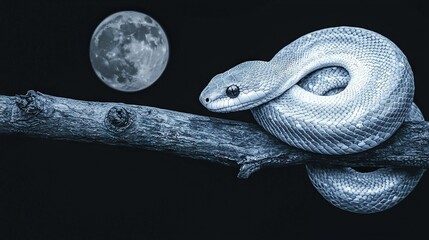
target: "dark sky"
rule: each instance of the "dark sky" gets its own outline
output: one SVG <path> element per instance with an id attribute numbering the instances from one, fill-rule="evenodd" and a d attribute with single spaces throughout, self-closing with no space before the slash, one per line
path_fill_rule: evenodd
<path id="1" fill-rule="evenodd" d="M 4 0 L 0 3 L 1 59 L 0 95 L 24 94 L 31 89 L 51 95 L 83 100 L 117 102 L 150 106 L 197 114 L 254 122 L 249 112 L 222 114 L 211 113 L 201 106 L 198 100 L 199 93 L 214 75 L 246 60 L 268 60 L 284 46 L 304 34 L 321 28 L 344 25 L 363 27 L 381 33 L 396 43 L 407 56 L 414 71 L 416 89 L 415 101 L 428 119 L 429 115 L 427 72 L 428 16 L 422 6 L 409 1 L 375 4 L 371 1 L 345 4 L 340 1 L 302 1 L 298 4 L 280 0 L 269 0 L 256 2 L 224 0 L 213 1 L 105 0 L 32 1 Z M 358 215 L 339 210 L 324 200 L 310 183 L 304 166 L 264 169 L 245 180 L 236 179 L 237 169 L 199 160 L 183 158 L 165 153 L 87 143 L 46 140 L 13 135 L 0 135 L 0 239 L 175 239 L 180 236 L 195 239 L 275 239 L 289 238 L 297 234 L 316 237 L 375 236 L 407 236 L 426 232 L 426 219 L 429 212 L 429 179 L 425 175 L 410 196 L 395 207 L 380 214 Z M 124 10 L 142 11 L 156 19 L 166 31 L 170 46 L 170 60 L 164 73 L 158 81 L 146 90 L 134 93 L 118 92 L 104 85 L 93 72 L 89 59 L 89 44 L 92 33 L 100 22 L 110 14 Z"/>

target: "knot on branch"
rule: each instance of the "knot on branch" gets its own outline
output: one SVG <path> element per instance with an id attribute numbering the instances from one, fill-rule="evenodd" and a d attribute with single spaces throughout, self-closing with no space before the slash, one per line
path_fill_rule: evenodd
<path id="1" fill-rule="evenodd" d="M 35 116 L 43 110 L 43 107 L 44 103 L 39 98 L 39 94 L 33 90 L 29 90 L 26 95 L 18 95 L 16 99 L 16 104 L 19 109 L 26 114 Z"/>
<path id="2" fill-rule="evenodd" d="M 133 121 L 133 116 L 131 112 L 126 109 L 127 108 L 115 106 L 110 109 L 107 114 L 105 121 L 105 123 L 108 129 L 115 132 L 121 132 L 125 131 L 128 127 L 130 127 Z"/>

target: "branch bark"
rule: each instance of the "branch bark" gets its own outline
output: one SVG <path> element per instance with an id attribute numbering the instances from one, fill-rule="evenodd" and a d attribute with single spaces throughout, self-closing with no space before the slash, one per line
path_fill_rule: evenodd
<path id="1" fill-rule="evenodd" d="M 367 166 L 372 167 L 412 167 L 429 168 L 429 122 L 407 122 L 388 140 L 376 148 L 357 154 L 348 155 L 346 162 L 344 156 L 330 156 L 311 153 L 288 146 L 269 134 L 257 125 L 243 122 L 196 115 L 151 107 L 124 104 L 82 101 L 51 96 L 30 90 L 26 95 L 9 96 L 0 96 L 0 133 L 11 134 L 23 134 L 38 137 L 85 142 L 96 142 L 105 144 L 129 146 L 158 151 L 166 151 L 190 158 L 203 159 L 228 165 L 240 167 L 239 178 L 246 178 L 261 167 L 319 163 L 355 167 Z"/>

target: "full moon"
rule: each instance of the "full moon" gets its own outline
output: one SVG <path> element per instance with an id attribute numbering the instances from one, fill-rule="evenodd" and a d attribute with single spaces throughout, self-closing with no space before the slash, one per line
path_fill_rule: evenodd
<path id="1" fill-rule="evenodd" d="M 110 87 L 117 90 L 127 92 L 135 92 L 146 88 L 153 84 L 161 75 L 165 69 L 168 61 L 169 53 L 169 47 L 167 38 L 163 29 L 154 19 L 147 15 L 139 12 L 131 11 L 121 11 L 113 14 L 104 19 L 95 30 L 92 36 L 90 44 L 90 60 L 93 68 L 97 76 L 106 84 Z"/>

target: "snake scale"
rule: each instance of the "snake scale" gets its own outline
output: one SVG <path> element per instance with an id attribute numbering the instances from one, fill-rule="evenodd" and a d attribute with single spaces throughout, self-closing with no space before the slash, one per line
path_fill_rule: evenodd
<path id="1" fill-rule="evenodd" d="M 411 67 L 405 55 L 392 41 L 378 33 L 364 28 L 344 26 L 316 30 L 300 37 L 283 48 L 269 61 L 247 61 L 213 77 L 200 96 L 200 102 L 208 109 L 215 112 L 230 112 L 250 109 L 256 121 L 266 130 L 284 142 L 292 146 L 316 153 L 336 155 L 358 153 L 374 147 L 388 139 L 400 126 L 406 120 L 424 120 L 419 108 L 413 103 L 414 81 Z M 361 172 L 352 168 L 320 165 L 307 165 L 307 171 L 311 181 L 324 198 L 334 205 L 344 210 L 359 213 L 371 213 L 383 211 L 394 206 L 402 200 L 414 189 L 425 170 L 412 168 L 381 168 L 368 172 Z"/>

